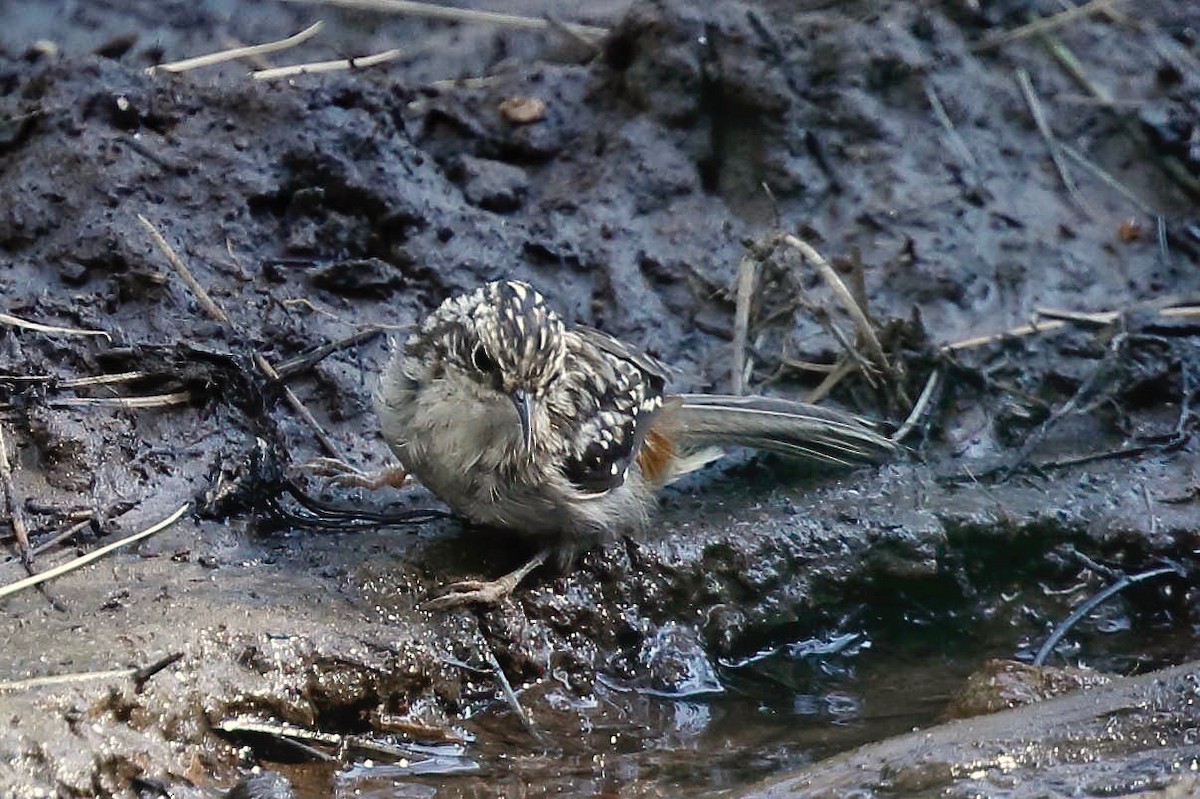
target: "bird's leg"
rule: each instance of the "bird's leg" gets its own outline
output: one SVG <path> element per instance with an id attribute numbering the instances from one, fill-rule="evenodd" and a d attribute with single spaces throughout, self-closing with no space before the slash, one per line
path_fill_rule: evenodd
<path id="1" fill-rule="evenodd" d="M 423 603 L 423 608 L 431 610 L 445 610 L 471 604 L 497 605 L 511 595 L 523 579 L 531 572 L 546 562 L 552 551 L 548 548 L 541 551 L 521 567 L 493 581 L 468 580 L 454 583 L 448 586 L 444 595 Z"/>
<path id="2" fill-rule="evenodd" d="M 410 476 L 401 464 L 394 463 L 372 472 L 364 472 L 339 459 L 329 458 L 316 458 L 305 463 L 302 469 L 317 476 L 329 478 L 330 484 L 346 487 L 358 487 L 374 490 L 387 486 L 395 488 L 402 488 L 410 481 Z"/>

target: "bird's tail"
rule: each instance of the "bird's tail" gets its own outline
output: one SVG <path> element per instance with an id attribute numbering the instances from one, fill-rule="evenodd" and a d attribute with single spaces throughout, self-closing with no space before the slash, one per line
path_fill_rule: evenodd
<path id="1" fill-rule="evenodd" d="M 685 449 L 712 447 L 741 446 L 764 450 L 812 461 L 840 466 L 849 466 L 878 462 L 897 452 L 897 445 L 890 439 L 878 432 L 868 420 L 838 411 L 789 400 L 758 396 L 734 396 L 683 394 L 676 398 L 671 421 L 675 437 Z"/>

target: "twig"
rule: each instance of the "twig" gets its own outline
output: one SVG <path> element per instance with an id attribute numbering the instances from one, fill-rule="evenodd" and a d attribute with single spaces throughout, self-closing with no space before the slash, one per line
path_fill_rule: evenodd
<path id="1" fill-rule="evenodd" d="M 840 368 L 840 364 L 835 363 L 831 364 L 806 361 L 784 357 L 780 359 L 781 365 L 800 371 L 804 371 L 825 374 L 832 372 Z"/>
<path id="2" fill-rule="evenodd" d="M 495 656 L 490 644 L 480 629 L 480 634 L 483 641 L 483 652 L 507 702 L 525 729 L 539 744 L 544 744 L 544 739 L 521 704 L 508 679 Z"/>
<path id="3" fill-rule="evenodd" d="M 501 76 L 479 76 L 477 77 L 446 79 L 441 79 L 432 81 L 426 85 L 430 88 L 441 90 L 454 89 L 472 89 L 485 88 L 495 84 L 501 80 Z"/>
<path id="4" fill-rule="evenodd" d="M 55 388 L 76 388 L 135 381 L 148 377 L 150 373 L 135 371 L 63 380 L 55 383 Z"/>
<path id="5" fill-rule="evenodd" d="M 927 80 L 924 83 L 924 91 L 936 119 L 948 133 L 951 144 L 963 165 L 971 172 L 973 183 L 978 181 L 978 163 L 967 146 L 965 141 L 947 113 L 937 94 L 931 81 Z"/>
<path id="6" fill-rule="evenodd" d="M 279 379 L 285 379 L 312 368 L 322 360 L 336 352 L 358 346 L 374 339 L 381 335 L 383 331 L 380 327 L 369 327 L 338 340 L 312 349 L 294 358 L 278 363 L 275 367 Z"/>
<path id="7" fill-rule="evenodd" d="M 1110 358 L 1115 358 L 1129 339 L 1124 333 L 1113 339 L 1103 359 L 1096 365 L 1088 376 L 1081 382 L 1071 397 L 1064 403 L 1053 411 L 1025 441 L 1011 463 L 1000 472 L 999 482 L 1005 482 L 1021 468 L 1053 428 L 1063 419 L 1070 414 L 1075 413 L 1085 398 L 1102 378 L 1108 374 L 1106 369 L 1110 364 Z"/>
<path id="8" fill-rule="evenodd" d="M 0 693 L 10 693 L 45 687 L 50 687 L 113 679 L 132 678 L 139 689 L 154 675 L 176 662 L 183 657 L 183 652 L 169 655 L 144 667 L 74 673 L 0 682 Z"/>
<path id="9" fill-rule="evenodd" d="M 249 75 L 256 80 L 266 80 L 303 74 L 313 74 L 352 69 L 367 68 L 396 60 L 405 54 L 401 49 L 389 49 L 389 50 L 367 56 L 343 59 L 304 63 L 252 71 Z"/>
<path id="10" fill-rule="evenodd" d="M 206 312 L 215 320 L 223 324 L 228 325 L 230 321 L 226 314 L 220 309 L 159 231 L 146 217 L 139 213 L 136 217 L 146 229 L 156 245 L 166 258 L 168 262 L 196 297 Z"/>
<path id="11" fill-rule="evenodd" d="M 153 662 L 135 670 L 132 675 L 136 688 L 140 692 L 148 681 L 154 676 L 183 658 L 184 652 L 176 652 L 167 655 Z"/>
<path id="12" fill-rule="evenodd" d="M 237 329 L 228 317 L 210 297 L 204 289 L 195 279 L 191 272 L 154 226 L 143 215 L 137 214 L 138 218 L 147 229 L 168 260 L 193 292 L 210 316 L 236 333 Z M 283 393 L 289 405 L 310 427 L 321 446 L 331 457 L 340 458 L 341 453 L 319 423 L 290 387 L 284 386 Z M 254 360 L 259 369 L 271 380 L 279 382 L 279 374 L 261 354 L 255 353 Z"/>
<path id="13" fill-rule="evenodd" d="M 1052 16 L 1043 18 L 1003 33 L 989 37 L 970 48 L 972 52 L 983 52 L 1029 36 L 1051 30 L 1097 12 L 1106 10 L 1122 0 L 1092 0 L 1084 5 L 1067 10 Z"/>
<path id="14" fill-rule="evenodd" d="M 216 730 L 229 733 L 255 733 L 295 741 L 306 741 L 342 749 L 350 747 L 394 757 L 409 757 L 420 753 L 407 748 L 376 741 L 360 735 L 331 733 L 299 727 L 288 723 L 276 724 L 245 718 L 235 718 L 222 720 L 213 726 Z M 315 750 L 325 759 L 334 759 L 319 750 Z"/>
<path id="15" fill-rule="evenodd" d="M 1045 318 L 1065 321 L 1077 324 L 1095 327 L 1103 327 L 1111 324 L 1119 318 L 1120 313 L 1113 311 L 1092 313 L 1040 307 L 1035 309 L 1035 315 L 1039 318 Z"/>
<path id="16" fill-rule="evenodd" d="M 6 324 L 12 326 L 49 334 L 54 334 L 84 336 L 102 336 L 111 342 L 111 335 L 106 331 L 87 329 L 53 326 L 30 321 L 7 313 L 0 313 L 0 324 Z"/>
<path id="17" fill-rule="evenodd" d="M 489 24 L 507 27 L 534 30 L 548 30 L 554 27 L 550 21 L 546 19 L 502 13 L 442 6 L 408 0 L 285 0 L 288 2 L 397 13 L 455 22 L 465 22 Z M 574 23 L 557 23 L 575 34 L 588 38 L 599 39 L 608 35 L 609 29 Z"/>
<path id="18" fill-rule="evenodd" d="M 49 400 L 46 404 L 50 407 L 117 407 L 129 409 L 142 409 L 162 407 L 172 407 L 190 404 L 193 399 L 190 390 L 170 393 L 137 397 L 86 397 L 64 398 Z"/>
<path id="19" fill-rule="evenodd" d="M 124 678 L 133 676 L 137 670 L 131 668 L 114 670 L 97 671 L 57 675 L 0 682 L 0 693 L 9 693 L 44 687 L 48 687 L 75 684 L 92 681 Z"/>
<path id="20" fill-rule="evenodd" d="M 942 346 L 941 353 L 950 353 L 982 346 L 996 342 L 1060 329 L 1068 325 L 1066 321 L 1051 321 L 1043 324 L 1033 324 L 1016 327 L 997 333 L 978 336 Z"/>
<path id="21" fill-rule="evenodd" d="M 53 375 L 46 374 L 38 375 L 22 375 L 0 374 L 0 382 L 25 383 L 39 383 L 52 384 L 50 388 L 61 389 L 85 387 L 133 381 L 148 377 L 150 373 L 144 372 L 126 372 L 113 374 L 63 380 L 59 380 Z"/>
<path id="22" fill-rule="evenodd" d="M 58 544 L 69 539 L 75 535 L 80 531 L 93 523 L 93 519 L 89 517 L 70 526 L 46 540 L 40 543 L 31 550 L 31 554 L 36 557 Z"/>
<path id="23" fill-rule="evenodd" d="M 1060 142 L 1061 150 L 1095 176 L 1127 199 L 1143 213 L 1149 216 L 1153 216 L 1159 214 L 1155 209 L 1117 179 L 1077 150 L 1065 142 Z"/>
<path id="24" fill-rule="evenodd" d="M 929 403 L 935 393 L 940 381 L 940 370 L 935 370 L 931 374 L 909 415 L 899 428 L 891 437 L 893 442 L 900 443 L 922 419 Z"/>
<path id="25" fill-rule="evenodd" d="M 323 26 L 323 21 L 318 21 L 302 31 L 284 39 L 256 45 L 237 47 L 209 54 L 157 65 L 146 68 L 144 73 L 151 75 L 160 72 L 178 73 L 197 68 L 222 63 L 233 60 L 268 54 L 291 48 L 315 36 Z"/>
<path id="26" fill-rule="evenodd" d="M 1028 71 L 1019 67 L 1016 71 L 1017 81 L 1028 106 L 1035 124 L 1048 150 L 1053 163 L 1066 190 L 1078 207 L 1086 213 L 1090 210 L 1079 193 L 1078 188 L 1069 172 L 1047 120 L 1042 106 L 1037 96 Z"/>
<path id="27" fill-rule="evenodd" d="M 116 550 L 147 538 L 173 524 L 192 508 L 192 503 L 188 501 L 163 520 L 140 532 L 131 535 L 48 570 L 13 583 L 0 587 L 0 599 L 13 595 L 23 590 L 43 583 L 98 560 Z"/>
<path id="28" fill-rule="evenodd" d="M 0 425 L 0 490 L 3 494 L 4 507 L 17 544 L 21 561 L 28 573 L 33 574 L 32 556 L 28 534 L 28 530 L 20 504 L 17 499 L 7 445 L 7 440 L 2 423 Z"/>
<path id="29" fill-rule="evenodd" d="M 1108 104 L 1115 104 L 1111 93 L 1102 85 L 1092 80 L 1084 66 L 1064 42 L 1055 34 L 1047 32 L 1041 35 L 1042 40 L 1059 63 L 1077 83 L 1094 97 L 1096 101 Z"/>
<path id="30" fill-rule="evenodd" d="M 885 374 L 890 372 L 889 364 L 871 323 L 848 289 L 827 261 L 811 246 L 792 234 L 785 234 L 782 238 L 783 242 L 797 250 L 814 265 L 818 272 L 841 302 L 843 306 L 854 322 L 859 336 L 867 350 L 870 362 Z"/>
<path id="31" fill-rule="evenodd" d="M 849 360 L 840 362 L 835 370 L 829 373 L 826 378 L 805 397 L 804 401 L 811 404 L 817 403 L 831 392 L 835 386 L 855 369 L 855 364 Z"/>
<path id="32" fill-rule="evenodd" d="M 759 262 L 748 252 L 740 261 L 737 274 L 736 293 L 736 304 L 732 350 L 733 358 L 731 379 L 733 394 L 740 395 L 744 393 L 745 364 L 750 312 L 758 274 Z"/>
<path id="33" fill-rule="evenodd" d="M 322 448 L 333 458 L 342 459 L 341 452 L 318 421 L 307 407 L 289 386 L 281 386 L 284 396 L 289 405 L 293 410 L 305 423 L 309 425 Z M 254 361 L 261 371 L 270 379 L 277 382 L 281 380 L 280 375 L 264 356 L 260 353 L 255 353 Z"/>
<path id="34" fill-rule="evenodd" d="M 1184 576 L 1178 566 L 1165 566 L 1132 576 L 1122 575 L 1119 580 L 1083 603 L 1062 622 L 1055 629 L 1039 650 L 1033 661 L 1033 665 L 1038 666 L 1042 665 L 1058 643 L 1075 625 L 1097 607 L 1118 593 L 1133 585 L 1168 574 Z"/>

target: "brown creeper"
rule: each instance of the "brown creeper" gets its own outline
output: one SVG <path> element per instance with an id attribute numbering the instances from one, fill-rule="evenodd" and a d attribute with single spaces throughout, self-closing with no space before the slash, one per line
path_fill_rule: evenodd
<path id="1" fill-rule="evenodd" d="M 859 418 L 810 405 L 774 398 L 665 393 L 666 373 L 656 361 L 598 330 L 565 324 L 533 287 L 517 281 L 498 281 L 445 301 L 393 355 L 383 374 L 377 400 L 383 435 L 405 469 L 453 509 L 476 523 L 505 528 L 539 539 L 545 548 L 529 565 L 496 583 L 460 584 L 437 604 L 447 606 L 473 601 L 496 601 L 554 550 L 567 561 L 575 551 L 646 527 L 657 489 L 719 457 L 718 446 L 746 446 L 838 465 L 871 462 L 893 453 L 896 445 Z"/>

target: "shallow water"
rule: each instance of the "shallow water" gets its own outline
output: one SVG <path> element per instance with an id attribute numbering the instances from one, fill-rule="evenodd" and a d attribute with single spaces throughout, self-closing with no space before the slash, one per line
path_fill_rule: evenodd
<path id="1" fill-rule="evenodd" d="M 946 618 L 915 620 L 905 629 L 884 630 L 873 639 L 858 631 L 793 642 L 738 661 L 715 664 L 720 690 L 682 697 L 617 689 L 605 679 L 589 697 L 579 698 L 548 680 L 520 691 L 523 706 L 535 719 L 543 744 L 536 743 L 501 700 L 484 703 L 467 725 L 477 743 L 412 751 L 412 757 L 397 761 L 359 756 L 343 767 L 273 764 L 293 781 L 298 797 L 405 797 L 469 798 L 528 796 L 691 796 L 740 791 L 762 779 L 796 770 L 837 753 L 935 724 L 966 677 L 991 657 L 1029 659 L 1040 643 L 999 619 L 965 631 Z M 1198 656 L 1200 649 L 1190 629 L 1163 630 L 1152 617 L 1124 614 L 1120 602 L 1091 616 L 1063 649 L 1101 669 L 1137 673 Z M 569 712 L 547 714 L 548 706 Z"/>

